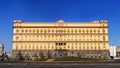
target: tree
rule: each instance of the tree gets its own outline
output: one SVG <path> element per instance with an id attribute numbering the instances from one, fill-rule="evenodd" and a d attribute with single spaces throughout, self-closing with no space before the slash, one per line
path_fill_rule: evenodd
<path id="1" fill-rule="evenodd" d="M 30 59 L 30 57 L 28 53 L 26 53 L 25 56 L 25 60 L 29 61 Z"/>
<path id="2" fill-rule="evenodd" d="M 5 51 L 4 57 L 4 61 L 8 61 L 8 56 Z"/>
<path id="3" fill-rule="evenodd" d="M 1 56 L 1 61 L 4 61 L 4 52 Z"/>
<path id="4" fill-rule="evenodd" d="M 19 50 L 18 55 L 18 60 L 24 60 L 24 57 L 23 57 L 21 52 Z"/>
<path id="5" fill-rule="evenodd" d="M 40 55 L 41 59 L 44 59 L 44 56 L 41 50 Z"/>
<path id="6" fill-rule="evenodd" d="M 113 60 L 115 57 L 114 56 L 110 56 L 111 59 Z"/>
<path id="7" fill-rule="evenodd" d="M 51 58 L 51 54 L 48 50 L 48 58 Z"/>

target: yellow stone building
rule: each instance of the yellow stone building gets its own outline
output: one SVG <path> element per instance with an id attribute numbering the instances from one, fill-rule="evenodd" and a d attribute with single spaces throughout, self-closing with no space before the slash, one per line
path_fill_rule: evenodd
<path id="1" fill-rule="evenodd" d="M 23 57 L 27 57 L 31 58 L 34 56 L 41 58 L 43 56 L 46 58 L 52 57 L 53 58 L 70 56 L 74 57 L 87 58 L 106 59 L 108 59 L 109 55 L 109 51 L 108 34 L 108 22 L 105 20 L 96 21 L 86 22 L 64 22 L 63 20 L 59 20 L 55 22 L 24 22 L 21 20 L 14 20 L 13 33 L 13 49 L 12 47 L 13 57 L 16 58 L 17 58 L 19 53 L 21 53 Z"/>

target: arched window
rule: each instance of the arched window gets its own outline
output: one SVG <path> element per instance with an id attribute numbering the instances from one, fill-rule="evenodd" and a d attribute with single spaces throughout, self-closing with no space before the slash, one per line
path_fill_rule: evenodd
<path id="1" fill-rule="evenodd" d="M 16 33 L 20 32 L 18 31 L 20 30 L 16 30 Z"/>
<path id="2" fill-rule="evenodd" d="M 84 34 L 84 29 L 83 32 Z"/>
<path id="3" fill-rule="evenodd" d="M 29 50 L 31 47 L 31 45 L 29 45 Z"/>
<path id="4" fill-rule="evenodd" d="M 64 32 L 66 32 L 65 28 L 63 31 Z"/>
<path id="5" fill-rule="evenodd" d="M 68 32 L 69 34 L 69 29 Z"/>
<path id="6" fill-rule="evenodd" d="M 35 31 L 36 30 L 33 30 L 33 34 Z"/>
<path id="7" fill-rule="evenodd" d="M 38 44 L 36 47 L 37 51 L 38 49 Z"/>
<path id="8" fill-rule="evenodd" d="M 56 30 L 56 33 L 58 33 L 58 30 Z"/>
<path id="9" fill-rule="evenodd" d="M 39 30 L 37 30 L 37 33 L 39 33 Z"/>
<path id="10" fill-rule="evenodd" d="M 100 30 L 98 30 L 98 33 L 100 33 Z"/>
<path id="11" fill-rule="evenodd" d="M 94 30 L 94 33 L 96 33 L 96 30 Z"/>
<path id="12" fill-rule="evenodd" d="M 18 46 L 16 46 L 16 50 L 18 50 Z"/>
<path id="13" fill-rule="evenodd" d="M 46 46 L 44 45 L 45 50 L 46 48 Z"/>
<path id="14" fill-rule="evenodd" d="M 23 28 L 21 31 L 22 32 L 24 32 Z"/>
<path id="15" fill-rule="evenodd" d="M 28 31 L 31 32 L 31 30 Z"/>
<path id="16" fill-rule="evenodd" d="M 101 30 L 104 32 L 105 32 L 105 30 Z"/>
<path id="17" fill-rule="evenodd" d="M 27 29 L 25 32 L 27 33 Z"/>
<path id="18" fill-rule="evenodd" d="M 32 45 L 32 49 L 34 50 L 34 45 Z"/>
<path id="19" fill-rule="evenodd" d="M 23 48 L 23 45 L 21 45 L 21 48 Z"/>
<path id="20" fill-rule="evenodd" d="M 27 47 L 27 45 L 25 45 L 25 50 Z"/>
<path id="21" fill-rule="evenodd" d="M 70 48 L 70 46 L 67 47 Z"/>
<path id="22" fill-rule="evenodd" d="M 78 31 L 81 33 L 81 30 Z"/>
<path id="23" fill-rule="evenodd" d="M 43 32 L 41 29 L 41 34 Z"/>
<path id="24" fill-rule="evenodd" d="M 77 30 L 75 30 L 75 33 L 77 33 Z"/>
<path id="25" fill-rule="evenodd" d="M 92 33 L 92 30 L 90 30 L 90 33 Z"/>
<path id="26" fill-rule="evenodd" d="M 20 38 L 17 36 L 16 39 L 17 40 Z"/>
<path id="27" fill-rule="evenodd" d="M 48 34 L 50 31 L 51 30 L 48 30 Z"/>
<path id="28" fill-rule="evenodd" d="M 88 35 L 88 30 L 86 30 L 86 31 Z"/>
<path id="29" fill-rule="evenodd" d="M 54 30 L 51 31 L 54 32 Z"/>

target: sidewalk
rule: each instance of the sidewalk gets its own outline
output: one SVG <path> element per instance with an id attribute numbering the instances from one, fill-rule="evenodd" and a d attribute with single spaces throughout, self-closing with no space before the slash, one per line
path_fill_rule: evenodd
<path id="1" fill-rule="evenodd" d="M 54 62 L 55 59 L 48 59 L 44 62 Z"/>

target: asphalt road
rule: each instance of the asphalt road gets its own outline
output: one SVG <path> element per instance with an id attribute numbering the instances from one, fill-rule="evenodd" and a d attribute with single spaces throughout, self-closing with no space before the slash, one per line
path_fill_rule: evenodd
<path id="1" fill-rule="evenodd" d="M 31 63 L 32 64 L 24 63 L 0 63 L 0 68 L 120 68 L 120 63 L 71 63 L 73 64 L 66 63 L 68 64 L 64 63 L 65 64 L 57 63 L 58 64 L 52 63 L 36 63 L 38 64 L 34 63 L 33 64 Z"/>

